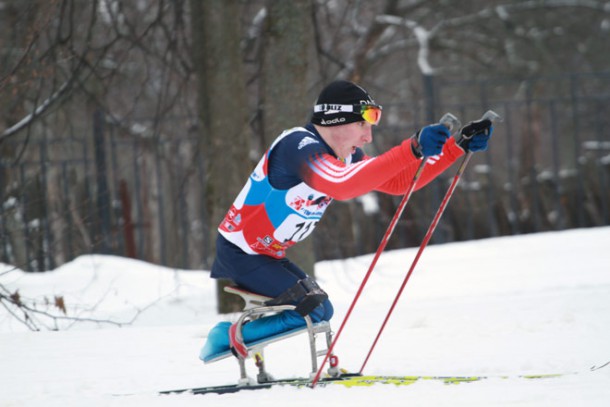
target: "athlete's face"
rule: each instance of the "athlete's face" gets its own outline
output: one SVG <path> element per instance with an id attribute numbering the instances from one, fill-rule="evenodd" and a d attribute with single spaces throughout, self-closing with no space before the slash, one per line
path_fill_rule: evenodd
<path id="1" fill-rule="evenodd" d="M 356 148 L 362 148 L 364 145 L 372 142 L 372 126 L 370 123 L 363 121 L 336 126 L 333 129 L 333 142 L 330 146 L 339 158 L 345 158 L 356 152 Z"/>

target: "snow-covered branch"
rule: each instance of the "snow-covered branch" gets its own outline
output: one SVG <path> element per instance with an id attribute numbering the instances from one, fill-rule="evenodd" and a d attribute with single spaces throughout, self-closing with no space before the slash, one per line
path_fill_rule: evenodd
<path id="1" fill-rule="evenodd" d="M 430 48 L 429 44 L 432 33 L 416 22 L 408 19 L 394 16 L 382 15 L 377 17 L 377 22 L 384 24 L 403 26 L 411 29 L 417 41 L 418 47 L 418 57 L 417 59 L 419 68 L 424 75 L 432 75 L 436 72 L 429 61 L 430 52 Z"/>
<path id="2" fill-rule="evenodd" d="M 401 16 L 385 14 L 376 17 L 376 23 L 408 28 L 413 33 L 414 41 L 395 41 L 392 47 L 386 45 L 384 52 L 378 51 L 377 55 L 385 54 L 389 50 L 395 50 L 416 44 L 418 51 L 417 63 L 421 72 L 426 75 L 433 75 L 436 70 L 430 62 L 430 55 L 431 51 L 430 44 L 433 39 L 438 37 L 443 30 L 452 29 L 460 29 L 494 20 L 506 23 L 512 22 L 516 28 L 519 24 L 518 14 L 530 11 L 538 10 L 568 8 L 581 8 L 610 14 L 610 2 L 591 0 L 559 0 L 535 1 L 529 1 L 501 4 L 482 8 L 474 13 L 441 19 L 438 23 L 429 28 L 424 27 L 421 23 L 415 20 Z M 503 47 L 510 61 L 515 61 L 515 64 L 523 65 L 523 61 L 518 57 L 515 47 L 514 38 L 504 35 L 502 37 Z M 531 35 L 531 31 L 520 30 L 513 30 L 514 37 L 523 37 L 522 31 Z"/>
<path id="3" fill-rule="evenodd" d="M 32 124 L 36 118 L 42 115 L 57 101 L 67 92 L 71 85 L 72 80 L 68 80 L 54 93 L 35 108 L 33 112 L 29 114 L 12 126 L 4 130 L 0 136 L 0 141 L 17 133 Z"/>

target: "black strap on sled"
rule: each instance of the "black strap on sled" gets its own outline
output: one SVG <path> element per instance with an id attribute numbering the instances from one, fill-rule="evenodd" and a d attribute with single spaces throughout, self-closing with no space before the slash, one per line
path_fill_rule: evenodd
<path id="1" fill-rule="evenodd" d="M 315 280 L 310 277 L 306 277 L 306 278 L 299 280 L 296 284 L 289 288 L 277 297 L 265 302 L 267 306 L 292 304 L 296 305 L 295 311 L 304 316 L 310 314 L 311 312 L 328 298 L 327 293 L 322 290 Z"/>

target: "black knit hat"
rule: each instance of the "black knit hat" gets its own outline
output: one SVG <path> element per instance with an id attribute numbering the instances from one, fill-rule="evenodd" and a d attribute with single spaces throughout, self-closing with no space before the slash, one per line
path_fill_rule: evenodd
<path id="1" fill-rule="evenodd" d="M 333 109 L 331 105 L 375 105 L 374 101 L 365 89 L 351 82 L 343 80 L 338 80 L 329 84 L 321 91 L 316 102 L 311 120 L 312 123 L 322 126 L 333 126 L 346 124 L 360 121 L 364 121 L 360 111 L 346 111 Z"/>

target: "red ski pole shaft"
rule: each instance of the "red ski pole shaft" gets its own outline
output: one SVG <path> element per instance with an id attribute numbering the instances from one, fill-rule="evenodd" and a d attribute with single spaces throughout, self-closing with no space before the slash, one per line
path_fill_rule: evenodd
<path id="1" fill-rule="evenodd" d="M 470 158 L 472 153 L 469 152 L 463 160 L 459 170 L 445 196 L 423 240 L 407 274 L 403 281 L 386 317 L 385 318 L 371 347 L 360 369 L 359 373 L 362 374 L 363 371 L 386 325 L 414 269 L 423 251 L 427 245 L 450 198 Z"/>
<path id="2" fill-rule="evenodd" d="M 385 248 L 390 237 L 406 205 L 425 166 L 425 160 L 422 160 L 412 180 L 409 188 L 403 197 L 384 235 L 365 276 L 338 330 L 334 336 L 330 346 L 311 384 L 312 389 L 316 385 L 320 378 L 326 363 L 332 353 L 337 342 L 367 282 L 379 258 L 381 253 Z"/>
<path id="3" fill-rule="evenodd" d="M 426 162 L 426 157 L 424 157 L 414 175 L 409 186 L 398 207 L 383 237 L 365 276 L 337 332 L 334 337 L 320 366 L 311 384 L 312 389 L 316 385 L 320 378 L 326 364 L 333 351 L 336 344 L 367 282 L 374 269 L 381 254 L 385 248 L 406 205 L 409 200 L 424 169 Z M 451 114 L 447 113 L 441 118 L 440 123 L 446 125 L 449 129 L 459 126 L 459 120 Z"/>
<path id="4" fill-rule="evenodd" d="M 395 308 L 402 293 L 424 250 L 432 236 L 443 213 L 455 189 L 465 170 L 473 153 L 469 151 L 462 161 L 455 176 L 442 201 L 432 221 L 413 261 L 407 274 L 404 279 L 394 300 L 384 320 L 372 345 L 358 373 L 362 373 L 389 319 Z M 492 111 L 488 111 L 483 116 L 481 120 L 486 119 L 493 121 L 501 119 L 499 115 Z"/>

